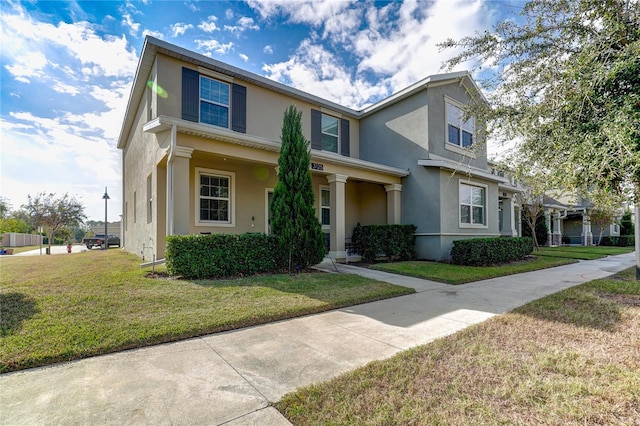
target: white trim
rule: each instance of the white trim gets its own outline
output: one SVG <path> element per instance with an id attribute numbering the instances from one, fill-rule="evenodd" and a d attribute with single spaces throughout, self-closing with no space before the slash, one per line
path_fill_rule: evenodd
<path id="1" fill-rule="evenodd" d="M 160 116 L 142 126 L 145 133 L 157 133 L 168 130 L 175 125 L 178 132 L 226 142 L 231 144 L 259 149 L 271 152 L 279 152 L 281 146 L 280 142 L 276 142 L 265 138 L 237 132 L 220 127 L 198 123 L 167 116 Z M 351 167 L 358 169 L 386 174 L 396 177 L 407 177 L 410 173 L 408 169 L 401 169 L 342 155 L 335 153 L 311 149 L 311 160 L 317 162 L 325 161 L 335 165 Z"/>
<path id="2" fill-rule="evenodd" d="M 198 91 L 199 100 L 198 105 L 198 121 L 199 123 L 211 126 L 220 127 L 226 129 L 230 129 L 231 117 L 231 111 L 232 89 L 231 84 L 225 81 L 209 77 L 205 75 L 199 75 L 198 84 L 199 82 Z M 224 104 L 208 99 L 202 97 L 202 79 L 204 78 L 226 85 L 228 94 L 228 103 Z M 220 126 L 216 124 L 205 122 L 202 121 L 202 113 L 201 108 L 202 102 L 203 102 L 223 108 L 227 108 L 227 121 L 226 126 Z"/>
<path id="3" fill-rule="evenodd" d="M 235 79 L 231 76 L 214 71 L 204 67 L 198 66 L 197 69 L 199 73 L 211 78 L 223 81 L 227 83 L 233 83 Z"/>
<path id="4" fill-rule="evenodd" d="M 488 219 L 488 205 L 487 201 L 488 197 L 488 186 L 484 184 L 477 183 L 470 180 L 458 179 L 458 210 L 459 228 L 474 229 L 487 229 L 489 220 Z M 474 187 L 479 187 L 484 189 L 483 210 L 483 224 L 465 223 L 461 222 L 461 207 L 460 190 L 462 185 Z M 471 222 L 473 222 L 473 202 L 470 206 L 470 212 L 469 210 L 470 218 Z"/>
<path id="5" fill-rule="evenodd" d="M 482 179 L 493 182 L 502 183 L 507 183 L 509 179 L 491 174 L 490 172 L 455 161 L 451 160 L 429 153 L 427 159 L 418 160 L 418 165 L 426 167 L 436 167 L 442 169 L 450 170 L 455 172 L 459 172 L 463 175 Z"/>
<path id="6" fill-rule="evenodd" d="M 472 142 L 469 147 L 462 147 L 462 132 L 463 130 L 462 125 L 466 123 L 459 123 L 460 131 L 460 145 L 449 142 L 449 124 L 455 124 L 450 122 L 449 117 L 449 104 L 463 112 L 465 105 L 462 103 L 446 95 L 443 95 L 445 108 L 444 131 L 444 146 L 446 150 L 452 151 L 469 157 L 476 158 L 476 154 L 469 149 L 477 144 L 477 129 L 475 116 L 469 119 L 473 121 L 472 126 L 473 124 Z"/>
<path id="7" fill-rule="evenodd" d="M 330 231 L 331 225 L 331 210 L 333 206 L 331 206 L 331 193 L 330 186 L 323 185 L 319 185 L 318 195 L 319 193 L 318 202 L 318 214 L 320 223 L 323 231 Z M 322 224 L 322 212 L 323 208 L 329 208 L 329 225 Z M 329 205 L 330 206 L 326 207 L 322 205 L 322 191 L 327 191 L 329 194 Z"/>
<path id="8" fill-rule="evenodd" d="M 195 210 L 195 226 L 216 227 L 235 227 L 235 221 L 236 213 L 235 202 L 236 196 L 235 185 L 236 177 L 235 172 L 217 170 L 197 167 L 195 169 L 194 183 L 195 201 L 194 211 Z M 230 191 L 229 198 L 229 221 L 200 221 L 200 183 L 200 174 L 224 177 L 229 178 L 229 187 Z"/>

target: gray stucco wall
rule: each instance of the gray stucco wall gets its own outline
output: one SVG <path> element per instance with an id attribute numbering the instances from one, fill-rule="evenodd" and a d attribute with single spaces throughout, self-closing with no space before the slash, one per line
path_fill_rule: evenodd
<path id="1" fill-rule="evenodd" d="M 417 225 L 416 251 L 420 259 L 448 260 L 452 241 L 477 237 L 498 236 L 498 187 L 496 182 L 474 178 L 460 172 L 418 165 L 419 159 L 429 159 L 430 153 L 458 163 L 488 171 L 486 154 L 481 151 L 473 156 L 463 155 L 459 149 L 447 149 L 446 132 L 446 99 L 452 99 L 463 105 L 469 98 L 465 88 L 457 82 L 428 88 L 366 117 L 360 121 L 360 153 L 362 159 L 410 170 L 410 175 L 402 181 L 402 223 Z M 486 187 L 485 226 L 466 227 L 460 224 L 459 207 L 459 186 L 461 181 Z M 476 125 L 476 137 L 479 132 Z"/>

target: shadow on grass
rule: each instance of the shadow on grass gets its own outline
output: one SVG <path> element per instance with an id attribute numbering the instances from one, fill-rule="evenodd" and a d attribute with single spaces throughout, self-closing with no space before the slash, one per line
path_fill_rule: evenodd
<path id="1" fill-rule="evenodd" d="M 21 327 L 22 322 L 30 318 L 39 312 L 39 310 L 35 302 L 23 294 L 15 293 L 10 293 L 0 294 L 0 307 L 1 311 L 0 320 L 0 336 L 4 337 L 12 334 Z"/>
<path id="2" fill-rule="evenodd" d="M 589 286 L 584 285 L 568 289 L 532 302 L 514 310 L 514 312 L 546 321 L 553 321 L 584 328 L 590 328 L 602 331 L 611 332 L 616 331 L 618 325 L 622 320 L 621 306 L 612 297 L 607 297 L 607 293 L 596 291 Z"/>

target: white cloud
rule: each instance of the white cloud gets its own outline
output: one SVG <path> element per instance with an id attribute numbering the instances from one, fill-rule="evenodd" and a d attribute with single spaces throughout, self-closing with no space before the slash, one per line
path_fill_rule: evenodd
<path id="1" fill-rule="evenodd" d="M 235 45 L 231 42 L 223 44 L 214 39 L 208 40 L 194 40 L 199 49 L 205 51 L 205 55 L 211 56 L 212 52 L 220 54 L 225 54 Z"/>
<path id="2" fill-rule="evenodd" d="M 249 58 L 247 58 L 249 57 L 245 54 L 240 53 L 239 56 L 244 62 L 247 62 Z"/>
<path id="3" fill-rule="evenodd" d="M 263 52 L 267 54 L 272 54 L 274 53 L 274 49 L 271 45 L 267 45 L 263 48 Z"/>
<path id="4" fill-rule="evenodd" d="M 127 28 L 129 29 L 129 34 L 132 36 L 137 36 L 138 32 L 140 28 L 140 23 L 135 22 L 131 16 L 130 14 L 126 13 L 122 15 L 122 25 Z"/>
<path id="5" fill-rule="evenodd" d="M 428 76 L 442 72 L 441 63 L 456 52 L 440 52 L 437 44 L 447 38 L 459 39 L 487 27 L 493 16 L 484 6 L 481 0 L 467 1 L 437 0 L 429 3 L 411 0 L 400 3 L 391 3 L 379 8 L 374 3 L 356 2 L 265 2 L 249 1 L 250 5 L 265 19 L 282 16 L 293 22 L 311 25 L 319 34 L 312 33 L 285 62 L 264 65 L 263 69 L 269 77 L 350 106 L 363 106 L 404 88 Z M 329 41 L 332 54 L 317 55 L 319 39 Z M 335 59 L 343 55 L 356 57 L 355 66 L 349 69 Z M 337 91 L 325 86 L 329 83 L 341 89 Z M 328 68 L 335 70 L 329 74 L 324 71 Z M 358 92 L 349 89 L 358 86 Z"/>
<path id="6" fill-rule="evenodd" d="M 193 29 L 194 28 L 192 24 L 178 23 L 176 23 L 171 25 L 172 36 L 175 37 L 185 34 L 187 30 Z"/>
<path id="7" fill-rule="evenodd" d="M 267 77 L 284 83 L 346 106 L 357 108 L 375 101 L 381 96 L 386 94 L 388 90 L 384 82 L 370 83 L 359 77 L 352 77 L 347 69 L 333 53 L 307 39 L 301 45 L 296 52 L 288 61 L 270 65 L 263 65 Z"/>
<path id="8" fill-rule="evenodd" d="M 200 10 L 196 2 L 191 1 L 187 1 L 184 3 L 186 7 L 194 13 L 199 11 Z"/>
<path id="9" fill-rule="evenodd" d="M 198 26 L 201 30 L 207 33 L 210 33 L 215 31 L 219 29 L 215 23 L 216 20 L 217 22 L 217 17 L 213 15 L 212 15 L 208 17 L 208 21 L 202 21 Z"/>
<path id="10" fill-rule="evenodd" d="M 80 93 L 80 89 L 76 86 L 74 86 L 57 81 L 53 84 L 52 89 L 59 93 L 63 93 L 68 94 L 74 96 Z"/>
<path id="11" fill-rule="evenodd" d="M 144 29 L 142 33 L 142 37 L 144 37 L 147 35 L 160 39 L 164 39 L 164 35 L 162 32 Z"/>
<path id="12" fill-rule="evenodd" d="M 243 32 L 247 30 L 259 30 L 259 26 L 255 23 L 253 19 L 249 17 L 241 17 L 235 26 L 225 25 L 224 28 L 227 31 L 238 33 Z"/>
<path id="13" fill-rule="evenodd" d="M 27 83 L 30 82 L 29 78 L 34 77 L 40 77 L 43 75 L 43 71 L 48 62 L 44 54 L 40 52 L 31 52 L 14 58 L 14 61 L 13 65 L 5 65 L 5 68 L 19 81 Z"/>
<path id="14" fill-rule="evenodd" d="M 234 15 L 234 13 L 232 9 L 227 9 L 225 12 L 225 17 L 229 20 L 233 19 Z"/>

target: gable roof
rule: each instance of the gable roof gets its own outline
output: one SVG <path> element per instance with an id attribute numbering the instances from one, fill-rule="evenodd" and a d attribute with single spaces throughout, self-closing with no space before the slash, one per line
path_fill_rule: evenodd
<path id="1" fill-rule="evenodd" d="M 352 109 L 292 87 L 217 60 L 150 36 L 146 36 L 136 71 L 117 145 L 120 149 L 124 148 L 129 137 L 135 117 L 135 113 L 143 97 L 147 82 L 157 54 L 160 53 L 179 60 L 216 71 L 301 101 L 324 107 L 352 118 L 359 119 L 400 101 L 424 89 L 431 84 L 442 83 L 458 80 L 462 83 L 466 81 L 470 82 L 474 90 L 484 98 L 480 90 L 467 71 L 455 72 L 430 76 L 372 105 L 361 110 Z"/>

